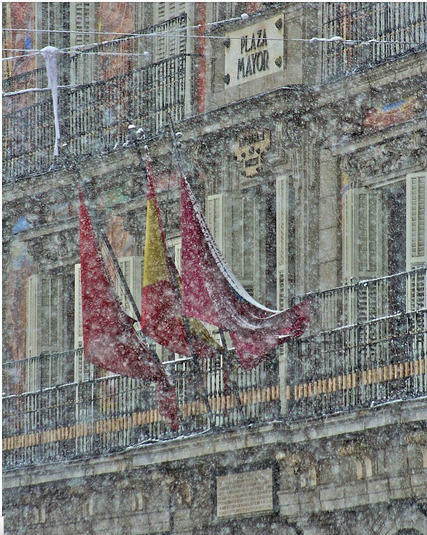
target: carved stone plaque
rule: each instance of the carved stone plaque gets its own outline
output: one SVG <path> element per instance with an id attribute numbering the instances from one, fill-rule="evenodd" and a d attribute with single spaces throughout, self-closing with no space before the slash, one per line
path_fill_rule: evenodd
<path id="1" fill-rule="evenodd" d="M 244 472 L 225 476 L 217 477 L 217 517 L 220 518 L 237 516 L 264 512 L 265 513 L 273 511 L 273 480 L 272 469 L 267 469 L 258 471 Z"/>

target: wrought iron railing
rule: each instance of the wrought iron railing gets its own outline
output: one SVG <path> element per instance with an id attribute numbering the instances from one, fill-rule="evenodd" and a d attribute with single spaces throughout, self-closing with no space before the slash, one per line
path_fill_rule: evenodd
<path id="1" fill-rule="evenodd" d="M 347 75 L 364 68 L 387 61 L 391 58 L 427 48 L 427 5 L 422 2 L 374 2 L 334 3 L 328 2 L 323 5 L 323 25 L 322 38 L 327 39 L 340 36 L 345 42 L 334 40 L 324 43 L 322 51 L 322 78 L 324 82 Z"/>
<path id="2" fill-rule="evenodd" d="M 242 370 L 233 356 L 226 369 L 222 357 L 200 361 L 204 388 L 212 415 L 211 419 L 191 359 L 186 358 L 165 364 L 176 387 L 180 416 L 180 429 L 175 435 L 168 429 L 159 413 L 153 385 L 115 375 L 79 382 L 73 382 L 74 364 L 81 351 L 40 356 L 4 365 L 3 432 L 3 459 L 6 470 L 19 466 L 119 451 L 146 441 L 164 439 L 205 431 L 211 427 L 228 428 L 253 422 L 271 421 L 281 417 L 292 420 L 320 417 L 327 414 L 346 412 L 404 399 L 419 398 L 427 395 L 427 345 L 426 266 L 408 272 L 357 283 L 328 291 L 309 295 L 314 313 L 309 331 L 301 338 L 287 345 L 287 364 L 286 391 L 280 392 L 279 364 L 275 356 L 251 371 Z M 280 414 L 283 405 L 287 405 L 287 414 Z M 55 386 L 55 381 L 72 381 Z"/>
<path id="3" fill-rule="evenodd" d="M 238 404 L 234 390 L 224 377 L 222 358 L 202 362 L 203 381 L 212 418 L 210 418 L 190 358 L 166 365 L 175 382 L 180 414 L 180 428 L 178 433 L 171 432 L 165 424 L 158 411 L 157 399 L 153 385 L 132 379 L 115 375 L 84 382 L 64 384 L 25 393 L 5 396 L 3 400 L 3 463 L 6 468 L 99 454 L 124 449 L 148 440 L 166 439 L 203 431 L 212 427 L 232 427 L 242 423 L 276 419 L 279 415 L 279 390 L 277 364 L 275 360 L 261 365 L 254 371 L 239 370 L 236 374 L 240 403 Z M 71 361 L 68 354 L 65 360 Z"/>
<path id="4" fill-rule="evenodd" d="M 129 124 L 134 124 L 144 129 L 146 135 L 150 137 L 159 133 L 167 123 L 169 114 L 177 122 L 189 114 L 188 103 L 192 101 L 191 91 L 193 87 L 187 71 L 191 67 L 194 56 L 186 54 L 180 54 L 113 78 L 69 89 L 61 89 L 59 95 L 59 119 L 62 141 L 67 142 L 70 153 L 77 157 L 106 152 L 122 147 L 127 140 Z M 8 106 L 12 111 L 3 114 L 3 183 L 25 178 L 30 174 L 45 172 L 53 165 L 58 164 L 58 158 L 54 156 L 55 133 L 52 100 L 45 96 L 34 104 L 15 109 L 9 101 Z"/>
<path id="5" fill-rule="evenodd" d="M 426 265 L 411 271 L 362 282 L 312 295 L 313 309 L 317 311 L 304 338 L 289 344 L 288 358 L 287 399 L 290 418 L 314 417 L 327 413 L 339 412 L 427 394 L 427 290 Z"/>

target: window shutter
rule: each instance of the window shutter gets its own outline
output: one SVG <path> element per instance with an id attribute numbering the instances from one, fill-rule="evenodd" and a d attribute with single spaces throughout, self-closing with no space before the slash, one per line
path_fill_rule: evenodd
<path id="1" fill-rule="evenodd" d="M 427 197 L 426 190 L 427 173 L 415 173 L 407 176 L 407 271 L 416 267 L 427 263 L 427 255 L 426 251 L 427 239 L 426 214 Z"/>
<path id="2" fill-rule="evenodd" d="M 65 307 L 63 301 L 63 280 L 59 277 L 52 277 L 35 274 L 28 278 L 27 295 L 27 357 L 33 357 L 38 355 L 42 352 L 58 352 L 66 349 L 66 340 Z"/>
<path id="3" fill-rule="evenodd" d="M 94 30 L 96 29 L 96 2 L 70 2 L 70 46 L 73 47 L 96 42 L 97 35 Z M 74 60 L 74 70 L 71 74 L 72 83 L 77 84 L 82 84 L 92 80 L 92 76 L 96 76 L 94 58 L 90 55 L 84 55 L 79 58 Z"/>
<path id="4" fill-rule="evenodd" d="M 387 241 L 384 237 L 385 219 L 382 194 L 381 190 L 349 189 L 343 196 L 343 273 L 344 281 L 348 283 L 352 279 L 360 280 L 382 276 L 386 271 L 386 254 Z"/>
<path id="5" fill-rule="evenodd" d="M 175 17 L 185 12 L 186 8 L 186 2 L 157 2 L 153 4 L 153 23 L 156 24 L 160 23 Z"/>
<path id="6" fill-rule="evenodd" d="M 206 221 L 224 258 L 234 274 L 249 293 L 256 298 L 260 297 L 260 256 L 259 252 L 260 226 L 257 198 L 254 194 L 227 193 L 208 196 L 206 206 Z"/>
<path id="7" fill-rule="evenodd" d="M 181 239 L 179 239 L 179 240 L 174 246 L 174 259 L 175 265 L 179 274 L 181 274 L 181 254 L 182 246 Z"/>
<path id="8" fill-rule="evenodd" d="M 224 255 L 225 234 L 225 230 L 223 226 L 224 200 L 224 194 L 218 194 L 214 195 L 207 196 L 206 211 L 206 221 L 220 251 Z"/>
<path id="9" fill-rule="evenodd" d="M 259 298 L 259 222 L 256 196 L 251 194 L 244 194 L 232 203 L 232 225 L 233 231 L 231 251 L 233 252 L 237 251 L 237 257 L 232 258 L 233 271 L 236 265 L 235 272 L 242 284 L 249 293 L 256 298 Z M 239 232 L 236 234 L 236 222 Z"/>
<path id="10" fill-rule="evenodd" d="M 95 7 L 93 2 L 70 2 L 70 29 L 71 31 L 70 36 L 71 46 L 75 46 L 92 43 L 96 41 L 96 34 L 85 33 L 94 29 L 95 23 Z"/>
<path id="11" fill-rule="evenodd" d="M 288 255 L 289 223 L 289 195 L 286 177 L 282 176 L 276 179 L 276 226 L 277 230 L 276 239 L 277 278 L 277 305 L 280 310 L 285 310 L 288 306 Z"/>
<path id="12" fill-rule="evenodd" d="M 182 23 L 175 21 L 164 25 L 164 23 L 186 12 L 186 2 L 158 2 L 153 5 L 153 24 L 158 26 L 155 30 L 159 33 L 165 35 L 160 35 L 155 39 L 154 56 L 154 62 L 163 60 L 174 55 L 186 53 L 187 49 L 186 37 L 187 33 L 182 27 Z"/>
<path id="13" fill-rule="evenodd" d="M 81 268 L 80 264 L 75 264 L 75 290 L 74 313 L 74 349 L 83 349 L 83 334 L 82 311 L 81 282 Z M 89 362 L 84 359 L 84 355 L 82 351 L 76 351 L 74 359 L 74 382 L 81 382 L 89 380 L 94 377 L 94 366 Z"/>
<path id="14" fill-rule="evenodd" d="M 29 277 L 27 281 L 26 310 L 27 319 L 26 340 L 26 357 L 29 358 L 34 357 L 38 354 L 37 337 L 37 297 L 38 275 L 34 274 Z"/>
<path id="15" fill-rule="evenodd" d="M 118 259 L 119 266 L 123 274 L 124 278 L 135 301 L 139 311 L 141 310 L 142 290 L 142 257 L 129 256 L 131 257 L 123 257 Z M 116 290 L 127 314 L 135 319 L 137 319 L 132 306 L 126 295 L 124 287 L 119 277 L 117 275 L 116 282 Z"/>
<path id="16" fill-rule="evenodd" d="M 343 277 L 345 283 L 350 283 L 352 279 L 357 281 L 379 277 L 387 273 L 387 233 L 386 216 L 383 204 L 383 196 L 381 190 L 370 190 L 364 189 L 350 189 L 343 194 Z M 356 296 L 349 292 L 344 308 L 344 322 L 352 323 L 358 320 L 365 320 L 383 313 L 383 308 L 387 298 L 384 287 L 374 291 L 369 291 L 367 286 L 359 288 L 357 302 Z"/>
<path id="17" fill-rule="evenodd" d="M 80 264 L 75 264 L 75 295 L 74 318 L 74 349 L 83 348 L 83 338 L 82 315 L 82 309 L 81 286 L 81 274 Z"/>
<path id="18" fill-rule="evenodd" d="M 426 190 L 427 172 L 410 174 L 407 177 L 407 189 L 406 193 L 407 205 L 407 234 L 406 245 L 407 269 L 408 271 L 416 267 L 427 264 L 427 229 L 426 225 L 427 205 L 427 194 Z M 426 282 L 425 272 L 420 272 L 410 276 L 408 279 L 407 292 L 407 307 L 408 311 L 424 309 L 426 305 Z"/>
<path id="19" fill-rule="evenodd" d="M 142 257 L 119 257 L 118 263 L 139 310 L 141 309 L 142 289 Z M 74 345 L 75 349 L 83 348 L 82 306 L 80 268 L 80 264 L 75 264 L 75 300 L 74 317 L 75 321 L 74 328 Z M 93 365 L 85 361 L 82 354 L 76 352 L 75 363 L 75 382 L 86 380 L 93 376 L 94 370 Z M 126 295 L 124 287 L 118 275 L 115 279 L 115 284 L 116 290 L 127 314 L 136 320 L 135 314 L 132 306 Z"/>

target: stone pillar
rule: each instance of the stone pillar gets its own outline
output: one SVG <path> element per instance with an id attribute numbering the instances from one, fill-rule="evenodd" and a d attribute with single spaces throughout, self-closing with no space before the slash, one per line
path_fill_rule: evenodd
<path id="1" fill-rule="evenodd" d="M 337 191 L 338 187 L 337 168 L 337 163 L 336 159 L 328 149 L 320 149 L 320 169 L 319 229 L 319 290 L 324 290 L 335 287 L 339 284 L 338 275 L 339 271 L 338 262 L 338 253 L 340 246 L 338 241 L 339 237 L 339 207 Z"/>

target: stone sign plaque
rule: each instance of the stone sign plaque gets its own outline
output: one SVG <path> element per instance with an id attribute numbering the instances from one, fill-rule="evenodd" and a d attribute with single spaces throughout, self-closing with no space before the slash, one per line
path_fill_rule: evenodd
<path id="1" fill-rule="evenodd" d="M 217 477 L 217 517 L 220 518 L 259 513 L 273 512 L 273 478 L 272 469 L 266 469 L 257 471 L 245 472 L 224 476 Z"/>
<path id="2" fill-rule="evenodd" d="M 233 87 L 283 70 L 283 19 L 281 15 L 227 34 L 225 42 L 225 76 L 224 81 L 226 87 Z"/>

